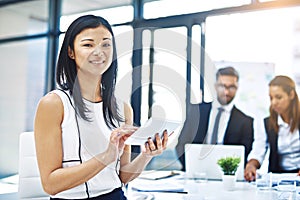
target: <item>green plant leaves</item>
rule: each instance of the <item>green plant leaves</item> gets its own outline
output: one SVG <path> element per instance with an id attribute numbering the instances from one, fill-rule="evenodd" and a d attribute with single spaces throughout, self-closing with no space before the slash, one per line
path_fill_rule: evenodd
<path id="1" fill-rule="evenodd" d="M 220 158 L 217 162 L 217 163 L 221 168 L 224 173 L 224 175 L 235 175 L 236 172 L 238 167 L 241 160 L 241 158 L 239 157 L 223 157 L 225 158 Z"/>

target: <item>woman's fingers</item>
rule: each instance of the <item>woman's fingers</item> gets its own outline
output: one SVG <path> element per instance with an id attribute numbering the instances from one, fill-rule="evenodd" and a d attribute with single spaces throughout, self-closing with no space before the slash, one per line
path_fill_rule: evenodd
<path id="1" fill-rule="evenodd" d="M 248 181 L 254 181 L 256 177 L 256 167 L 253 165 L 248 163 L 246 166 L 245 170 L 244 171 L 244 178 Z"/>
<path id="2" fill-rule="evenodd" d="M 163 135 L 162 145 L 163 149 L 166 149 L 168 141 L 169 136 L 170 136 L 174 133 L 174 131 L 169 134 L 171 135 L 168 135 L 168 134 L 167 130 L 164 130 Z"/>
<path id="3" fill-rule="evenodd" d="M 130 136 L 139 128 L 131 125 L 124 125 L 119 128 L 118 129 L 118 130 L 121 135 L 121 137 L 125 137 L 123 139 L 130 137 Z"/>
<path id="4" fill-rule="evenodd" d="M 151 152 L 157 150 L 157 147 L 155 143 L 159 142 L 157 140 L 159 139 L 159 135 L 158 132 L 155 136 L 155 138 L 156 142 L 154 142 L 150 136 L 148 139 L 149 148 Z"/>
<path id="5" fill-rule="evenodd" d="M 134 132 L 139 128 L 134 126 L 128 125 L 124 125 L 118 128 L 114 129 L 111 135 L 111 138 L 114 142 L 114 139 L 118 140 L 122 138 L 124 141 L 134 133 Z"/>
<path id="6" fill-rule="evenodd" d="M 145 149 L 144 153 L 147 154 L 151 156 L 159 155 L 166 149 L 168 140 L 168 134 L 166 130 L 163 133 L 163 137 L 161 138 L 159 134 L 155 134 L 155 137 L 153 141 L 151 137 L 150 136 L 145 144 Z"/>
<path id="7" fill-rule="evenodd" d="M 165 150 L 167 146 L 168 140 L 168 134 L 167 130 L 164 130 L 162 138 L 160 138 L 158 134 L 157 134 L 155 138 L 156 140 L 156 146 L 158 150 Z"/>
<path id="8" fill-rule="evenodd" d="M 246 172 L 245 175 L 245 179 L 248 181 L 253 181 L 254 177 L 253 179 L 253 174 L 250 172 Z"/>
<path id="9" fill-rule="evenodd" d="M 116 129 L 112 131 L 110 138 L 110 146 L 113 147 L 114 145 L 114 148 L 118 147 L 118 146 L 120 142 L 119 142 L 121 137 L 122 137 L 120 132 L 118 132 L 120 131 Z"/>

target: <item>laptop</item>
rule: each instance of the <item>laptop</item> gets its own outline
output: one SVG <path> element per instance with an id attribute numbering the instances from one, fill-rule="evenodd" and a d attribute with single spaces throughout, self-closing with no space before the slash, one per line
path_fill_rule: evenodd
<path id="1" fill-rule="evenodd" d="M 185 144 L 185 158 L 186 174 L 188 178 L 195 178 L 194 176 L 195 172 L 199 172 L 206 173 L 207 179 L 212 180 L 221 180 L 223 172 L 217 162 L 221 157 L 235 156 L 239 156 L 241 159 L 239 166 L 236 173 L 238 181 L 244 181 L 244 157 L 245 147 L 242 145 L 221 145 L 199 144 Z"/>

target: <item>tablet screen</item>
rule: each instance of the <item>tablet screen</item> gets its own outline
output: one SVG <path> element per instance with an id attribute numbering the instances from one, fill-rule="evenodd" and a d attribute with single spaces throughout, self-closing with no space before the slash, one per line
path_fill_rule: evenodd
<path id="1" fill-rule="evenodd" d="M 175 121 L 163 119 L 155 118 L 151 118 L 146 121 L 146 123 L 142 126 L 125 141 L 125 144 L 132 145 L 144 145 L 148 138 L 151 137 L 153 140 L 155 137 L 155 133 L 159 133 L 161 137 L 162 137 L 164 129 L 165 130 L 167 130 L 169 135 L 179 127 L 181 123 L 179 121 Z"/>

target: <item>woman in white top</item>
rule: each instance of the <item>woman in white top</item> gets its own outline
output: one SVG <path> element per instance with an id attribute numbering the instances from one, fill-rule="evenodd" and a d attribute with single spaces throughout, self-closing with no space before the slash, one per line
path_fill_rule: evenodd
<path id="1" fill-rule="evenodd" d="M 117 74 L 117 58 L 115 40 L 110 24 L 100 16 L 87 15 L 78 18 L 72 23 L 66 32 L 57 63 L 56 79 L 59 89 L 50 92 L 41 99 L 36 112 L 34 128 L 37 156 L 41 179 L 44 190 L 51 195 L 50 199 L 126 199 L 121 186 L 137 177 L 153 157 L 162 153 L 166 149 L 168 138 L 165 130 L 162 140 L 157 133 L 155 137 L 156 143 L 150 137 L 139 155 L 131 162 L 131 150 L 129 145 L 125 145 L 125 140 L 137 129 L 132 126 L 133 120 L 131 107 L 125 103 L 118 103 L 114 94 Z"/>
<path id="2" fill-rule="evenodd" d="M 254 141 L 253 148 L 248 157 L 248 162 L 246 166 L 244 176 L 246 180 L 251 181 L 255 180 L 256 174 L 256 170 L 260 167 L 265 155 L 266 149 L 269 145 L 270 151 L 268 171 L 276 173 L 296 173 L 300 174 L 300 134 L 299 130 L 300 124 L 300 106 L 295 84 L 293 80 L 286 76 L 276 76 L 269 84 L 270 108 L 270 116 L 264 119 L 264 127 L 266 134 L 261 135 L 261 138 L 256 138 Z"/>

